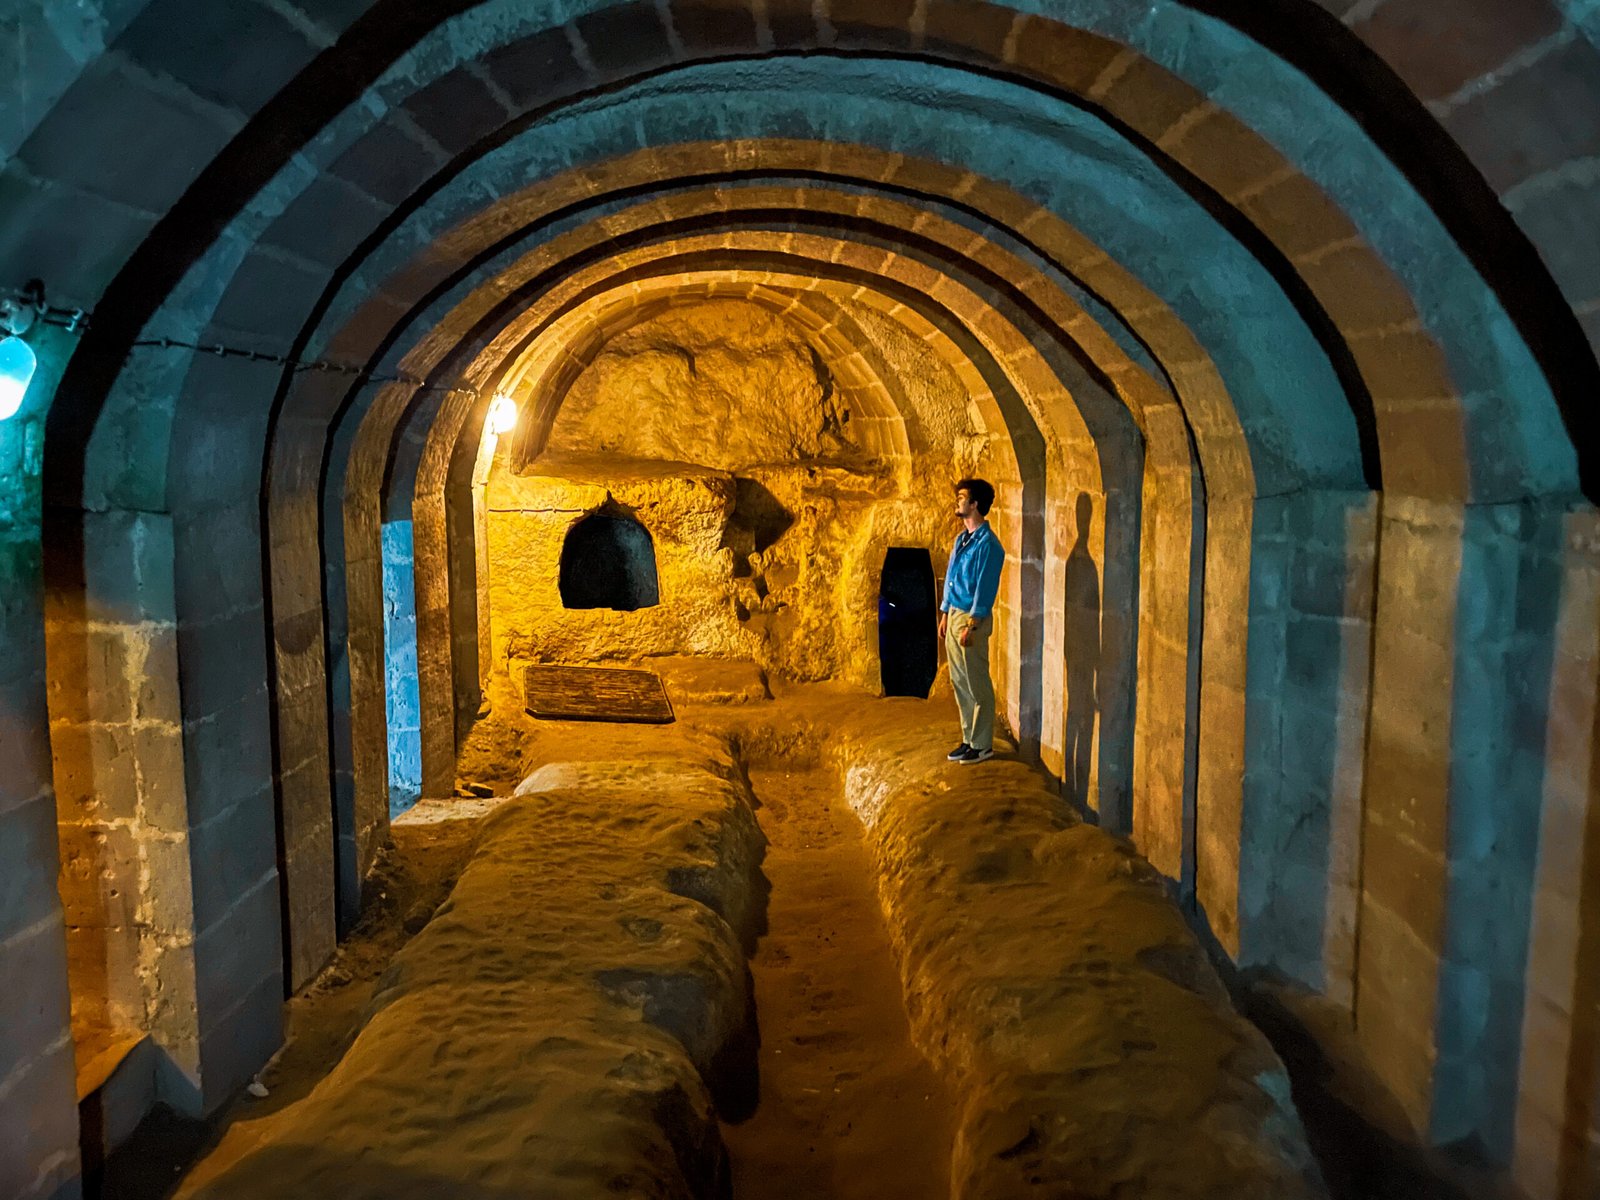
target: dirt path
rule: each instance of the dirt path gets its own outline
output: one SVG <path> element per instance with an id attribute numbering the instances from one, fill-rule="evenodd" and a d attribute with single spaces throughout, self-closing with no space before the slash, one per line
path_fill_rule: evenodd
<path id="1" fill-rule="evenodd" d="M 931 1070 L 910 1044 L 899 982 L 855 818 L 843 808 L 836 780 L 827 771 L 753 771 L 760 822 L 770 842 L 763 868 L 771 885 L 767 932 L 751 962 L 761 1032 L 759 1109 L 747 1122 L 722 1127 L 733 1165 L 734 1195 L 739 1200 L 938 1200 L 948 1194 L 949 1103 Z"/>

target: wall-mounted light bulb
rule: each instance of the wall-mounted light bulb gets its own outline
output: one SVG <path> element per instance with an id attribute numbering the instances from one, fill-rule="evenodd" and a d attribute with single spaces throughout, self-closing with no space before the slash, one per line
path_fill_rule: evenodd
<path id="1" fill-rule="evenodd" d="M 501 393 L 495 396 L 491 404 L 487 418 L 489 432 L 497 436 L 511 432 L 516 426 L 519 414 L 516 402 L 508 395 Z"/>
<path id="2" fill-rule="evenodd" d="M 10 419 L 19 411 L 37 366 L 37 358 L 30 346 L 20 338 L 0 335 L 0 421 Z"/>

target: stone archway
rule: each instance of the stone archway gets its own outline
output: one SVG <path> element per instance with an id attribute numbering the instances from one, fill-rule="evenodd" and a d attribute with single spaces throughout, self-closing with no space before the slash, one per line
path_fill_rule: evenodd
<path id="1" fill-rule="evenodd" d="M 4 466 L 6 792 L 0 802 L 26 895 L 0 915 L 5 962 L 49 960 L 39 979 L 57 979 L 52 776 L 64 802 L 94 778 L 94 803 L 146 839 L 149 945 L 164 958 L 159 1020 L 191 1086 L 211 1105 L 271 1049 L 281 986 L 317 969 L 384 833 L 380 804 L 337 826 L 328 797 L 373 765 L 339 758 L 338 694 L 356 660 L 383 663 L 382 631 L 330 619 L 348 579 L 382 578 L 379 527 L 416 476 L 394 450 L 394 413 L 361 429 L 362 375 L 284 369 L 273 354 L 386 373 L 400 360 L 441 387 L 469 362 L 492 286 L 457 313 L 503 244 L 544 219 L 630 234 L 625 205 L 655 206 L 662 229 L 681 219 L 679 191 L 781 186 L 808 220 L 783 229 L 702 215 L 705 236 L 821 237 L 835 275 L 893 278 L 936 299 L 1019 393 L 1113 394 L 1159 453 L 1144 463 L 1138 540 L 1104 538 L 1140 564 L 1138 660 L 1130 826 L 1154 862 L 1190 883 L 1228 954 L 1323 988 L 1343 1006 L 1423 1137 L 1478 1138 L 1541 1185 L 1580 1192 L 1594 1173 L 1573 1147 L 1593 1130 L 1594 1026 L 1594 939 L 1569 919 L 1593 897 L 1581 846 L 1593 798 L 1594 423 L 1600 249 L 1592 234 L 1596 29 L 1591 5 L 1525 0 L 1491 23 L 1467 3 L 1153 2 L 1134 11 L 1067 1 L 1042 14 L 994 3 L 593 3 L 575 15 L 528 3 L 202 5 L 179 26 L 168 5 L 87 3 L 70 23 L 24 16 L 6 158 L 0 260 L 97 313 L 82 347 L 40 343 L 53 392 L 0 434 Z M 1018 614 L 1039 624 L 1041 665 L 1064 658 L 1044 617 L 1084 523 L 1046 472 L 1035 520 L 1041 586 L 1017 595 Z M 1001 154 L 966 121 L 975 98 L 990 117 L 1013 105 L 1073 132 L 1039 153 Z M 1019 321 L 1009 293 L 994 308 L 1038 355 L 951 296 L 999 261 L 1050 313 Z M 0 1096 L 62 1097 L 60 1042 L 0 1071 Z M 26 1190 L 54 1189 L 69 1172 L 58 1120 L 30 1139 Z M 957 227 L 931 245 L 882 207 L 892 197 Z M 1142 183 L 1165 179 L 1187 198 L 1145 224 Z M 98 686 L 100 655 L 136 665 L 133 695 Z M 444 561 L 430 511 L 417 525 L 419 572 Z M 1531 1067 L 1552 1044 L 1569 1050 L 1560 1088 Z M 1056 681 L 1041 669 L 1038 726 L 1055 726 Z M 413 607 L 421 629 L 457 601 L 446 588 Z M 345 492 L 374 523 L 344 544 Z M 1115 219 L 1065 223 L 1104 194 Z M 740 72 L 798 81 L 763 96 Z M 25 1013 L 55 1013 L 59 996 L 28 992 Z M 1320 895 L 1333 861 L 1362 864 Z M 1124 165 L 1086 188 L 1080 165 Z M 1083 456 L 1114 477 L 1099 435 Z M 52 507 L 40 514 L 41 444 Z M 1250 346 L 1227 326 L 1272 331 Z M 1074 375 L 1070 347 L 1098 347 Z M 403 381 L 377 407 L 411 403 Z"/>

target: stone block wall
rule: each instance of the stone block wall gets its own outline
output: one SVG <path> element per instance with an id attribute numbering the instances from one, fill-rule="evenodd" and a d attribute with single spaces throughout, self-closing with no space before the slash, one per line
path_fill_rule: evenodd
<path id="1" fill-rule="evenodd" d="M 348 787 L 339 779 L 339 861 L 347 885 L 340 894 L 344 919 L 352 919 L 361 894 L 360 884 L 386 837 L 390 810 L 387 719 L 388 648 L 385 642 L 387 608 L 384 591 L 383 522 L 379 495 L 357 488 L 356 498 L 346 505 L 341 494 L 337 505 L 343 563 L 330 566 L 329 573 L 341 577 L 341 587 L 329 589 L 330 610 L 344 609 L 330 627 L 344 629 L 344 663 L 335 662 L 334 742 L 336 770 L 349 778 Z M 340 738 L 348 738 L 348 753 L 341 753 Z M 357 612 L 366 612 L 371 620 L 351 619 Z"/>
<path id="2" fill-rule="evenodd" d="M 1084 810 L 1097 814 L 1104 827 L 1129 833 L 1132 789 L 1131 712 L 1119 712 L 1116 704 L 1132 695 L 1126 678 L 1131 669 L 1137 606 L 1133 597 L 1114 594 L 1115 580 L 1107 582 L 1106 499 L 1100 492 L 1065 487 L 1050 501 L 1047 525 L 1052 539 L 1046 578 L 1053 589 L 1043 599 L 1044 659 L 1060 664 L 1059 674 L 1046 689 L 1043 763 L 1059 777 L 1064 794 Z"/>
<path id="3" fill-rule="evenodd" d="M 0 1193 L 23 1200 L 73 1200 L 78 1194 L 79 1161 L 74 1059 L 63 908 L 56 889 L 59 853 L 46 704 L 42 557 L 40 552 L 42 419 L 40 392 L 34 392 L 16 418 L 0 423 L 0 978 L 7 981 L 0 998 L 0 1130 Z M 41 383 L 50 387 L 56 372 L 43 368 Z"/>
<path id="4" fill-rule="evenodd" d="M 1201 641 L 1198 602 L 1203 586 L 1204 546 L 1204 498 L 1198 472 L 1185 452 L 1182 464 L 1163 462 L 1152 454 L 1145 462 L 1145 520 L 1139 544 L 1141 622 L 1136 652 L 1135 745 L 1132 786 L 1134 796 L 1132 838 L 1156 868 L 1188 890 L 1194 886 L 1193 837 L 1194 786 L 1192 752 L 1198 696 L 1198 672 L 1190 671 Z M 1171 422 L 1178 414 L 1170 412 L 1156 419 Z M 1162 505 L 1150 502 L 1158 494 L 1167 498 Z M 1187 447 L 1187 433 L 1179 428 L 1183 446 Z"/>
<path id="5" fill-rule="evenodd" d="M 1600 903 L 1600 786 L 1600 573 L 1600 518 L 1592 511 L 1568 513 L 1563 520 L 1562 577 L 1548 695 L 1550 716 L 1537 861 L 1528 916 L 1527 987 L 1520 1027 L 1514 1137 L 1514 1168 L 1530 1195 L 1574 1196 L 1600 1159 L 1600 970 L 1600 929 L 1594 916 Z"/>
<path id="6" fill-rule="evenodd" d="M 50 665 L 50 740 L 62 861 L 59 888 L 66 911 L 74 1030 L 82 1044 L 147 1035 L 158 1052 L 129 1058 L 154 1077 L 129 1093 L 197 1117 L 232 1097 L 280 1043 L 283 984 L 277 818 L 268 771 L 265 721 L 251 720 L 264 700 L 266 663 L 259 593 L 251 597 L 256 516 L 253 504 L 186 515 L 112 508 L 62 517 L 48 562 L 44 642 Z"/>
<path id="7" fill-rule="evenodd" d="M 1252 582 L 1247 675 L 1245 796 L 1240 838 L 1240 965 L 1268 964 L 1348 1010 L 1353 1002 L 1359 823 L 1369 694 L 1376 498 L 1362 493 L 1304 493 L 1258 500 L 1252 532 Z"/>
<path id="8" fill-rule="evenodd" d="M 199 1037 L 194 960 L 194 903 L 189 866 L 190 828 L 178 695 L 178 644 L 172 582 L 172 522 L 162 515 L 115 513 L 85 514 L 80 554 L 123 583 L 120 593 L 79 594 L 52 590 L 47 607 L 47 645 L 52 673 L 51 739 L 62 850 L 61 892 L 66 914 L 76 1025 L 81 1029 L 153 1034 L 177 1072 L 175 1101 L 200 1086 Z"/>
<path id="9" fill-rule="evenodd" d="M 1223 947 L 1233 954 L 1239 949 L 1238 897 L 1245 757 L 1246 665 L 1251 580 L 1249 558 L 1238 549 L 1251 544 L 1254 513 L 1250 499 L 1209 497 L 1205 514 L 1205 562 L 1198 723 L 1198 736 L 1202 750 L 1196 787 L 1195 872 L 1197 905 Z"/>
<path id="10" fill-rule="evenodd" d="M 1538 983 L 1528 968 L 1543 808 L 1549 804 L 1548 774 L 1552 768 L 1550 734 L 1556 673 L 1582 669 L 1588 654 L 1582 643 L 1562 645 L 1556 636 L 1560 607 L 1583 601 L 1585 563 L 1567 512 L 1544 503 L 1527 503 L 1474 507 L 1466 516 L 1458 597 L 1452 707 L 1447 903 L 1439 987 L 1438 1064 L 1432 1119 L 1435 1136 L 1446 1142 L 1473 1134 L 1481 1138 L 1497 1161 L 1512 1155 L 1527 992 Z M 1528 804 L 1506 804 L 1508 796 L 1529 797 Z"/>
<path id="11" fill-rule="evenodd" d="M 1600 12 L 1590 0 L 1535 0 L 1488 10 L 1444 10 L 1417 0 L 1384 0 L 1375 4 L 1323 0 L 1323 6 L 1340 19 L 1409 86 L 1482 174 L 1484 182 L 1548 266 L 1553 281 L 1578 317 L 1576 334 L 1600 348 L 1600 286 L 1596 283 L 1600 254 L 1594 223 L 1585 218 L 1596 206 L 1596 181 L 1587 166 L 1600 146 L 1591 114 L 1600 95 Z M 1514 314 L 1525 323 L 1533 319 L 1531 311 Z"/>
<path id="12" fill-rule="evenodd" d="M 606 192 L 649 197 L 663 226 L 686 214 L 668 196 L 692 175 L 710 179 L 724 213 L 698 227 L 731 240 L 736 174 L 765 170 L 806 210 L 822 173 L 842 182 L 841 235 L 806 267 L 852 286 L 895 276 L 886 296 L 988 334 L 994 322 L 961 306 L 967 260 L 1027 242 L 1015 287 L 1039 297 L 1052 273 L 1072 271 L 1174 385 L 1203 452 L 1210 509 L 1195 505 L 1189 555 L 1170 537 L 1159 555 L 1193 585 L 1187 645 L 1176 622 L 1140 649 L 1141 680 L 1188 701 L 1143 726 L 1131 826 L 1162 869 L 1191 883 L 1225 947 L 1341 995 L 1343 924 L 1310 908 L 1325 842 L 1344 851 L 1358 822 L 1362 888 L 1352 1004 L 1361 1039 L 1427 1138 L 1475 1137 L 1526 1169 L 1555 1144 L 1555 1187 L 1584 1192 L 1594 1087 L 1587 992 L 1589 933 L 1560 904 L 1591 895 L 1589 867 L 1560 853 L 1592 824 L 1592 671 L 1568 498 L 1595 494 L 1597 289 L 1594 0 L 1532 0 L 1512 6 L 1403 0 L 1216 7 L 1169 0 L 1041 14 L 997 4 L 590 3 L 576 16 L 540 5 L 392 6 L 346 33 L 368 4 L 21 2 L 11 121 L 2 132 L 0 255 L 15 281 L 42 272 L 60 295 L 100 309 L 49 440 L 67 526 L 91 510 L 89 596 L 116 595 L 147 527 L 172 543 L 174 602 L 103 622 L 69 611 L 56 628 L 76 686 L 153 662 L 156 717 L 113 687 L 81 710 L 60 698 L 66 756 L 107 774 L 112 798 L 140 794 L 127 773 L 167 779 L 180 721 L 183 802 L 186 824 L 85 825 L 122 863 L 187 849 L 192 880 L 131 919 L 153 929 L 191 897 L 196 1005 L 217 1061 L 271 1023 L 276 844 L 283 842 L 291 982 L 315 972 L 333 943 L 337 849 L 346 888 L 382 832 L 369 794 L 346 827 L 329 821 L 326 647 L 339 639 L 321 613 L 327 509 L 316 512 L 329 425 L 363 398 L 342 379 L 290 379 L 260 364 L 125 352 L 139 331 L 280 348 L 303 344 L 371 365 L 436 317 L 445 293 L 479 286 L 489 245 L 563 214 L 613 231 Z M 1029 494 L 1044 468 L 1027 445 L 1012 517 L 1020 578 L 1002 605 L 1006 707 L 1054 766 L 1054 638 L 1047 587 L 1060 492 Z M 41 855 L 43 694 L 36 652 L 16 655 L 0 680 L 19 765 L 10 817 Z M 1279 502 L 1302 488 L 1349 494 L 1362 481 L 1384 492 L 1373 526 L 1370 720 L 1360 720 L 1359 554 L 1340 555 L 1333 515 Z M 37 522 L 7 526 L 6 637 L 37 642 Z M 367 663 L 347 662 L 353 685 L 382 686 L 383 646 L 358 629 Z M 888 194 L 913 198 L 933 219 L 871 228 Z M 970 238 L 924 254 L 936 209 L 958 214 Z M 787 215 L 757 259 L 763 269 L 798 245 Z M 1237 431 L 1247 485 L 1214 448 Z M 271 530 L 259 528 L 263 460 L 271 463 Z M 697 60 L 798 49 L 793 63 Z M 48 917 L 34 866 L 22 912 Z M 1304 548 L 1275 527 L 1314 515 Z M 530 277 L 483 286 L 500 304 Z M 268 531 L 272 578 L 255 570 Z"/>

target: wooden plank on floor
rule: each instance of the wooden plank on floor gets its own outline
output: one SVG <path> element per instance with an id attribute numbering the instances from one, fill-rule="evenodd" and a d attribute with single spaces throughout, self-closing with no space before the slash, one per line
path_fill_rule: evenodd
<path id="1" fill-rule="evenodd" d="M 531 665 L 524 672 L 523 687 L 526 710 L 535 718 L 549 720 L 584 720 L 641 723 L 671 723 L 675 716 L 660 677 L 645 670 L 555 665 Z"/>

